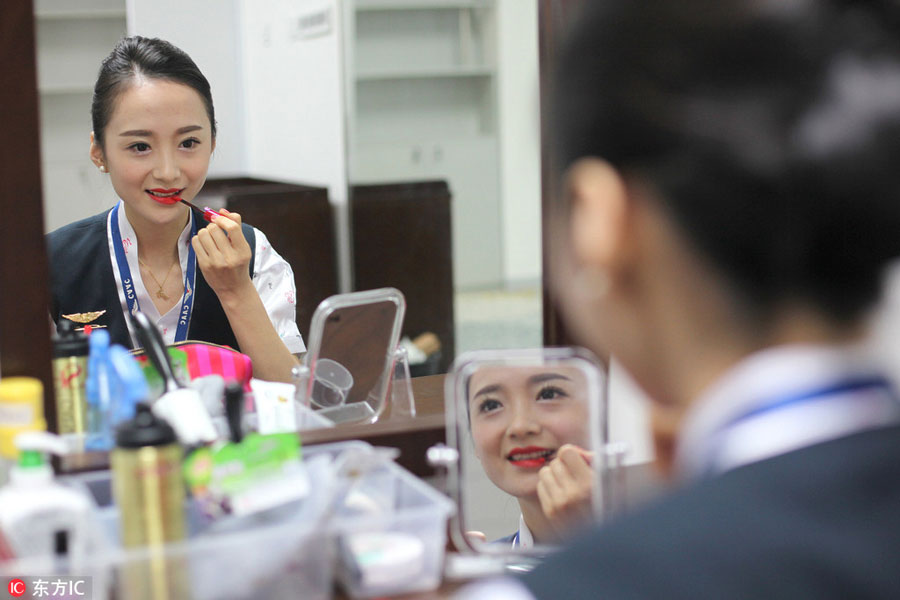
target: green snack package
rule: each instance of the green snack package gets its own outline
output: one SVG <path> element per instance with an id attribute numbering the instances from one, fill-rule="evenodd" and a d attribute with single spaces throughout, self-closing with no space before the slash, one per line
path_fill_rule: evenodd
<path id="1" fill-rule="evenodd" d="M 200 503 L 205 513 L 215 518 L 228 513 L 243 514 L 260 510 L 304 496 L 308 492 L 309 486 L 301 460 L 301 446 L 299 436 L 295 433 L 262 434 L 250 433 L 239 443 L 227 443 L 217 447 L 204 447 L 193 451 L 185 461 L 183 468 L 184 477 L 192 494 Z"/>

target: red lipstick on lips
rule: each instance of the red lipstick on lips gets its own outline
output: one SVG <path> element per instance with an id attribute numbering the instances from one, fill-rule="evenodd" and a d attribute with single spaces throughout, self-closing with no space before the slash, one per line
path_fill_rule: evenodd
<path id="1" fill-rule="evenodd" d="M 525 468 L 539 468 L 543 466 L 552 459 L 555 454 L 555 450 L 548 448 L 533 446 L 513 448 L 508 454 L 507 458 L 514 466 Z"/>
<path id="2" fill-rule="evenodd" d="M 147 190 L 148 194 L 153 200 L 162 204 L 169 205 L 175 204 L 181 200 L 180 196 L 181 188 L 173 188 L 169 189 L 157 188 Z"/>

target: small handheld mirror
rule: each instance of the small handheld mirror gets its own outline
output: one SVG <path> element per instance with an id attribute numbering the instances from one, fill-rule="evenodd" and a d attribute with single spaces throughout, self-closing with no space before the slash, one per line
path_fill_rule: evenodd
<path id="1" fill-rule="evenodd" d="M 337 424 L 375 422 L 384 409 L 405 310 L 405 300 L 401 292 L 392 287 L 373 290 L 335 295 L 323 300 L 317 308 L 311 320 L 308 349 L 305 359 L 309 372 L 304 398 L 310 407 Z"/>
<path id="2" fill-rule="evenodd" d="M 496 555 L 541 556 L 600 517 L 604 512 L 607 430 L 606 374 L 594 356 L 582 349 L 570 348 L 536 349 L 468 352 L 458 357 L 446 379 L 445 400 L 448 445 L 459 452 L 458 462 L 448 465 L 448 490 L 459 506 L 451 531 L 457 548 Z"/>

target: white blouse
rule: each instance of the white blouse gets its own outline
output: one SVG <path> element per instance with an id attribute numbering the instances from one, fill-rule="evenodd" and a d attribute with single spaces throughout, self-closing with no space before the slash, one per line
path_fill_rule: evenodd
<path id="1" fill-rule="evenodd" d="M 253 273 L 253 282 L 275 329 L 291 353 L 305 352 L 306 348 L 296 324 L 296 292 L 292 268 L 272 247 L 267 238 L 260 230 L 255 228 L 255 255 Z M 174 344 L 181 303 L 177 303 L 163 315 L 160 315 L 141 277 L 138 259 L 138 243 L 136 235 L 126 216 L 120 200 L 120 208 L 117 212 L 123 248 L 134 283 L 134 288 L 141 310 L 159 329 L 166 344 Z M 187 273 L 187 267 L 192 223 L 188 222 L 180 235 L 177 245 L 182 274 Z M 123 312 L 129 312 L 119 270 L 112 268 Z M 107 227 L 108 246 L 112 265 L 116 265 L 115 248 L 111 233 Z M 129 331 L 135 348 L 139 345 L 129 323 Z"/>

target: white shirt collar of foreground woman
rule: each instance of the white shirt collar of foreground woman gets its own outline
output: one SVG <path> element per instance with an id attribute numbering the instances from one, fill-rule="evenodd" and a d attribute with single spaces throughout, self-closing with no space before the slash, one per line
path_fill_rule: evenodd
<path id="1" fill-rule="evenodd" d="M 893 390 L 878 386 L 824 396 L 810 402 L 797 402 L 735 423 L 735 419 L 774 401 L 788 399 L 830 386 L 869 377 L 879 377 L 885 372 L 867 346 L 827 346 L 793 345 L 767 349 L 750 355 L 713 384 L 688 410 L 676 450 L 676 471 L 684 480 L 731 469 L 814 444 L 897 421 L 900 417 L 900 405 Z"/>

